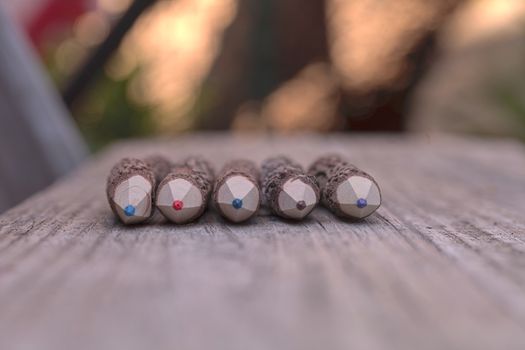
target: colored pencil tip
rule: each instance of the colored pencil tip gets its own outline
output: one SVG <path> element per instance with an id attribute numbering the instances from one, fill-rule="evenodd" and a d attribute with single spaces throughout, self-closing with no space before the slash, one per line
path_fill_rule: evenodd
<path id="1" fill-rule="evenodd" d="M 183 202 L 179 200 L 175 200 L 172 205 L 175 210 L 178 211 L 182 210 L 184 206 L 184 203 Z"/>
<path id="2" fill-rule="evenodd" d="M 318 199 L 314 190 L 311 185 L 304 182 L 299 179 L 291 179 L 284 184 L 278 198 L 278 204 L 281 211 L 287 217 L 294 219 L 301 219 L 308 215 L 314 208 L 318 201 Z"/>
<path id="3" fill-rule="evenodd" d="M 195 219 L 197 215 L 202 212 L 202 209 L 205 204 L 202 194 L 199 188 L 198 188 L 188 180 L 181 178 L 176 178 L 159 187 L 157 199 L 157 206 L 164 216 L 173 222 L 180 224 L 189 222 Z"/>
<path id="4" fill-rule="evenodd" d="M 260 197 L 260 192 L 258 188 L 254 183 L 244 176 L 240 175 L 236 175 L 229 178 L 218 188 L 216 201 L 221 213 L 228 219 L 234 222 L 241 222 L 246 220 L 255 214 L 259 207 Z"/>
<path id="5" fill-rule="evenodd" d="M 236 198 L 232 201 L 232 205 L 235 209 L 239 209 L 242 208 L 243 204 L 243 203 L 242 199 Z"/>
<path id="6" fill-rule="evenodd" d="M 336 198 L 342 212 L 351 217 L 359 219 L 363 218 L 373 213 L 381 204 L 381 197 L 379 189 L 373 181 L 365 177 L 355 175 L 350 177 L 341 183 L 339 185 L 336 190 Z"/>
<path id="7" fill-rule="evenodd" d="M 117 186 L 112 200 L 116 208 L 117 214 L 123 223 L 130 224 L 142 222 L 149 218 L 151 214 L 152 204 L 151 194 L 152 186 L 150 182 L 140 175 L 135 175 L 124 181 Z"/>
<path id="8" fill-rule="evenodd" d="M 136 211 L 136 208 L 132 205 L 128 205 L 124 210 L 125 215 L 129 217 L 134 215 Z"/>
<path id="9" fill-rule="evenodd" d="M 361 208 L 365 208 L 367 205 L 367 200 L 363 198 L 359 198 L 356 202 L 357 207 L 363 209 Z"/>

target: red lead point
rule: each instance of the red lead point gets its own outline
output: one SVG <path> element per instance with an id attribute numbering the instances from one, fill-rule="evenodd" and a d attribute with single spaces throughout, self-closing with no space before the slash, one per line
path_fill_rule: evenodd
<path id="1" fill-rule="evenodd" d="M 173 203 L 173 208 L 177 211 L 181 210 L 182 208 L 183 210 L 183 202 L 179 200 L 175 200 Z"/>

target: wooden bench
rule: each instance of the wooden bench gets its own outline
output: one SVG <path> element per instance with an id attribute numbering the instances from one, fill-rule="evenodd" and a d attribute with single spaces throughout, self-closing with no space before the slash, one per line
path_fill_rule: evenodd
<path id="1" fill-rule="evenodd" d="M 96 156 L 70 176 L 0 216 L 0 349 L 15 349 L 403 349 L 525 349 L 525 153 L 522 145 L 514 142 L 422 136 L 363 136 L 243 137 L 214 134 L 196 134 L 172 140 L 143 140 L 121 143 Z M 173 226 L 156 217 L 151 225 L 124 227 L 113 218 L 104 195 L 105 179 L 112 164 L 122 156 L 139 156 L 160 152 L 175 158 L 191 153 L 203 153 L 218 166 L 234 156 L 247 156 L 257 161 L 276 153 L 289 154 L 307 166 L 316 156 L 329 151 L 341 152 L 376 177 L 383 190 L 384 204 L 374 215 L 359 224 L 342 221 L 320 207 L 305 222 L 287 223 L 263 211 L 253 222 L 241 225 L 228 224 L 210 210 L 196 223 L 185 226 Z"/>

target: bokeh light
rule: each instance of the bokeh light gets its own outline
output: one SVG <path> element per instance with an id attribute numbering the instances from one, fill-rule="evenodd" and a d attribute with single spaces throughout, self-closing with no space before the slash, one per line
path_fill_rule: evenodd
<path id="1" fill-rule="evenodd" d="M 182 0 L 178 1 L 161 1 L 139 21 L 123 44 L 115 65 L 121 65 L 119 58 L 127 68 L 133 62 L 141 71 L 132 81 L 129 93 L 130 97 L 134 102 L 154 106 L 154 115 L 159 131 L 178 131 L 190 128 L 192 122 L 187 114 L 192 107 L 201 82 L 209 71 L 215 57 L 220 49 L 221 34 L 235 16 L 236 4 L 234 0 Z"/>

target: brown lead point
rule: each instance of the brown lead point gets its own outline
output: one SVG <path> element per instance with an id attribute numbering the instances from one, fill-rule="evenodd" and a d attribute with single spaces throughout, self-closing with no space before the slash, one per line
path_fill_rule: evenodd
<path id="1" fill-rule="evenodd" d="M 260 205 L 260 190 L 258 182 L 259 173 L 255 164 L 248 160 L 234 160 L 225 165 L 219 174 L 215 183 L 212 199 L 217 211 L 224 217 L 233 222 L 241 222 L 249 219 L 256 213 Z"/>
<path id="2" fill-rule="evenodd" d="M 381 191 L 376 181 L 368 174 L 346 161 L 340 155 L 327 155 L 320 158 L 312 164 L 309 170 L 309 174 L 316 177 L 320 186 L 322 204 L 337 215 L 353 219 L 361 219 L 370 215 L 378 209 L 381 204 Z"/>
<path id="3" fill-rule="evenodd" d="M 145 162 L 139 159 L 131 158 L 124 158 L 117 163 L 112 169 L 107 181 L 106 192 L 109 204 L 112 210 L 119 219 L 125 224 L 134 224 L 143 222 L 149 218 L 152 214 L 153 192 L 156 184 L 155 175 L 151 167 Z"/>
<path id="4" fill-rule="evenodd" d="M 285 218 L 301 220 L 308 215 L 314 208 L 319 200 L 319 190 L 315 178 L 311 176 L 306 175 L 302 167 L 288 158 L 281 156 L 268 159 L 263 162 L 261 178 L 264 196 L 270 208 L 275 214 Z"/>
<path id="5" fill-rule="evenodd" d="M 156 204 L 160 211 L 166 218 L 175 223 L 180 224 L 188 223 L 195 220 L 203 214 L 206 209 L 211 190 L 212 183 L 214 176 L 213 170 L 207 161 L 199 157 L 190 157 L 182 162 L 174 165 L 169 173 L 161 182 L 158 186 Z"/>

